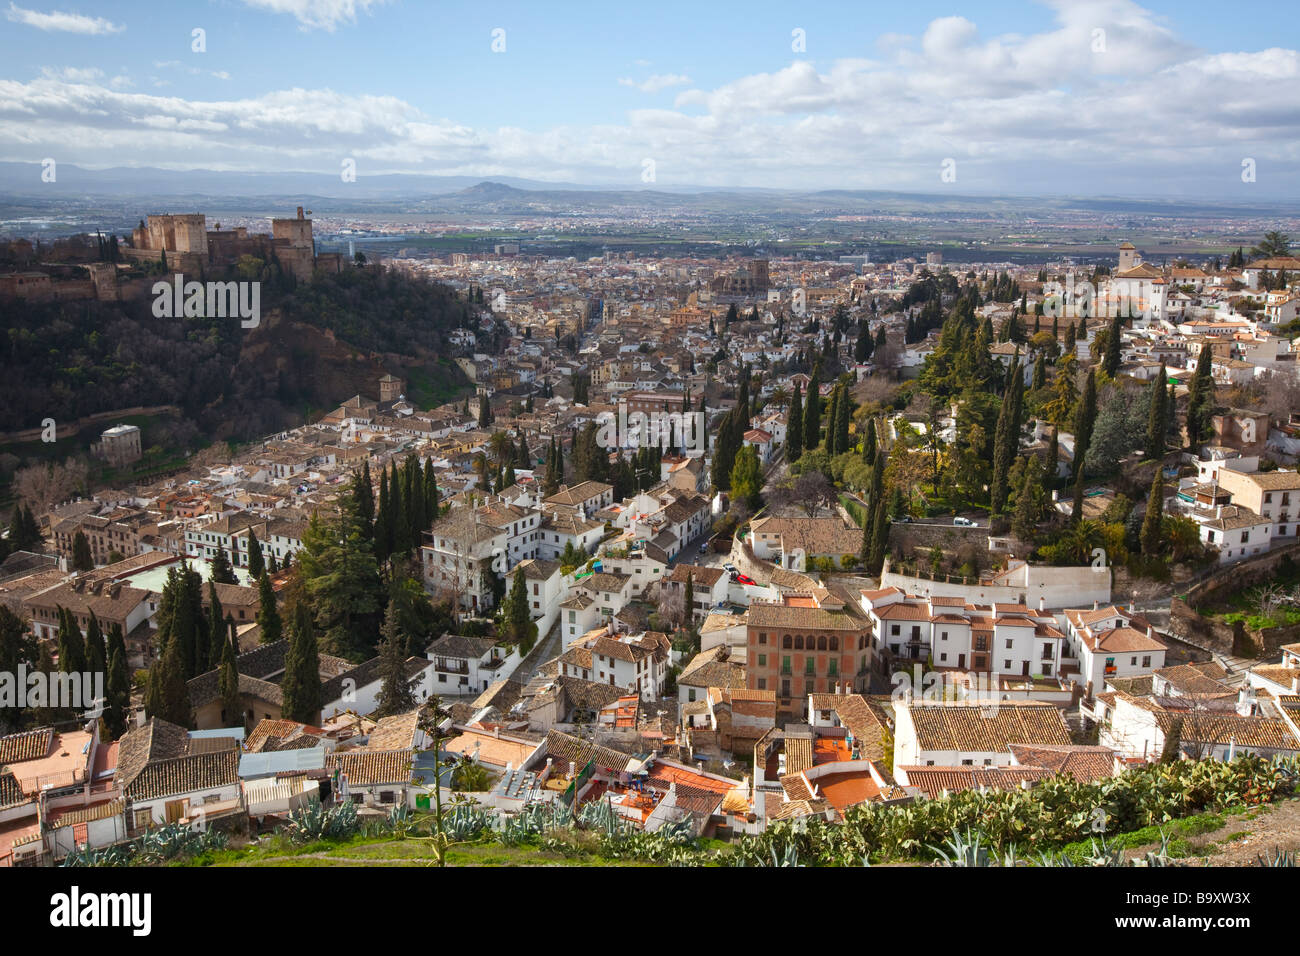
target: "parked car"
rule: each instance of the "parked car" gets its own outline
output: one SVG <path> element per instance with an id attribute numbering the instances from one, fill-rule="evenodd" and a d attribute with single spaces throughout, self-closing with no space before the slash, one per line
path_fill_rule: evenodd
<path id="1" fill-rule="evenodd" d="M 914 520 L 910 515 L 905 514 L 898 516 L 895 520 L 902 523 L 910 523 Z"/>
<path id="2" fill-rule="evenodd" d="M 736 568 L 733 564 L 729 563 L 725 563 L 722 568 L 733 576 L 738 573 Z"/>
<path id="3" fill-rule="evenodd" d="M 741 574 L 737 574 L 734 579 L 738 584 L 755 586 L 756 582 L 748 576 Z"/>
<path id="4" fill-rule="evenodd" d="M 968 527 L 977 527 L 978 525 L 976 521 L 962 516 L 958 516 L 953 519 L 953 524 L 957 526 Z"/>

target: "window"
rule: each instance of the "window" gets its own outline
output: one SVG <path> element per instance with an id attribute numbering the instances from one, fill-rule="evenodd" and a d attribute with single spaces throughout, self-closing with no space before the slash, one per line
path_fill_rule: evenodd
<path id="1" fill-rule="evenodd" d="M 766 645 L 767 641 L 767 635 L 764 633 L 760 633 L 758 643 L 761 645 Z"/>
<path id="2" fill-rule="evenodd" d="M 1008 659 L 1004 661 L 1004 670 L 1011 671 L 1011 661 Z"/>
<path id="3" fill-rule="evenodd" d="M 767 683 L 766 678 L 758 678 L 757 684 L 759 690 L 765 690 Z"/>
<path id="4" fill-rule="evenodd" d="M 946 641 L 948 638 L 948 631 L 941 631 L 941 641 Z"/>
<path id="5" fill-rule="evenodd" d="M 891 626 L 891 630 L 890 632 L 892 636 L 896 636 L 900 634 L 900 625 L 895 624 Z"/>
<path id="6" fill-rule="evenodd" d="M 941 653 L 940 656 L 940 661 L 942 662 L 946 662 L 947 660 L 947 654 L 945 653 Z"/>
<path id="7" fill-rule="evenodd" d="M 1149 668 L 1151 665 L 1151 655 L 1147 655 L 1143 656 L 1142 663 L 1143 668 Z"/>
<path id="8" fill-rule="evenodd" d="M 766 666 L 767 660 L 767 654 L 760 654 L 757 656 L 758 666 Z"/>
<path id="9" fill-rule="evenodd" d="M 1010 650 L 1013 646 L 1013 639 L 1007 639 L 1005 647 Z"/>
<path id="10" fill-rule="evenodd" d="M 791 649 L 793 645 L 792 644 L 792 637 L 787 634 L 782 637 L 782 649 Z"/>

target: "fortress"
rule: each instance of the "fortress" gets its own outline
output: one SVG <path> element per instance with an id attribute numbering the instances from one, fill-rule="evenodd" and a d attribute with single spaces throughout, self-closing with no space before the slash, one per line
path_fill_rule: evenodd
<path id="1" fill-rule="evenodd" d="M 303 207 L 298 206 L 296 218 L 276 218 L 271 220 L 272 234 L 249 234 L 245 227 L 223 230 L 218 222 L 213 230 L 207 229 L 205 215 L 200 213 L 151 215 L 132 232 L 130 246 L 122 246 L 121 251 L 126 260 L 136 262 L 166 260 L 167 268 L 186 273 L 200 273 L 210 266 L 229 266 L 246 254 L 267 260 L 273 253 L 285 270 L 300 281 L 309 281 L 315 267 L 338 273 L 343 265 L 342 253 L 316 254 L 311 219 L 305 217 Z"/>

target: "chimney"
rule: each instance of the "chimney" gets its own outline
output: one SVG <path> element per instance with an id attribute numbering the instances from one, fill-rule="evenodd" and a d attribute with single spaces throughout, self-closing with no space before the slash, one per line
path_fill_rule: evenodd
<path id="1" fill-rule="evenodd" d="M 1038 605 L 1038 611 L 1041 613 L 1045 611 L 1045 598 L 1040 594 Z"/>
<path id="2" fill-rule="evenodd" d="M 1093 609 L 1094 611 L 1098 609 L 1099 608 L 1099 604 L 1098 600 L 1094 599 Z"/>
<path id="3" fill-rule="evenodd" d="M 296 211 L 298 220 L 304 220 L 304 210 L 302 206 L 298 206 Z"/>

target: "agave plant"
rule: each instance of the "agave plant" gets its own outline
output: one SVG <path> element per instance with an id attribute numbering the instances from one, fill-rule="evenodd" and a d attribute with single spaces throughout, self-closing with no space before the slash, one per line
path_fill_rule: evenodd
<path id="1" fill-rule="evenodd" d="M 454 804 L 444 813 L 443 824 L 444 831 L 452 842 L 463 842 L 476 838 L 492 825 L 492 820 L 489 814 L 471 800 Z"/>
<path id="2" fill-rule="evenodd" d="M 349 801 L 328 808 L 322 805 L 319 799 L 312 799 L 308 804 L 290 813 L 286 834 L 293 843 L 302 844 L 324 839 L 341 839 L 355 834 L 359 828 L 356 805 Z"/>
<path id="3" fill-rule="evenodd" d="M 967 828 L 963 833 L 954 828 L 946 849 L 934 846 L 929 847 L 942 861 L 941 865 L 953 867 L 991 867 L 988 848 L 983 845 L 984 838 L 982 833 Z"/>
<path id="4" fill-rule="evenodd" d="M 1273 850 L 1257 855 L 1256 865 L 1262 867 L 1296 867 L 1297 853 L 1293 850 L 1284 850 L 1276 846 Z"/>

